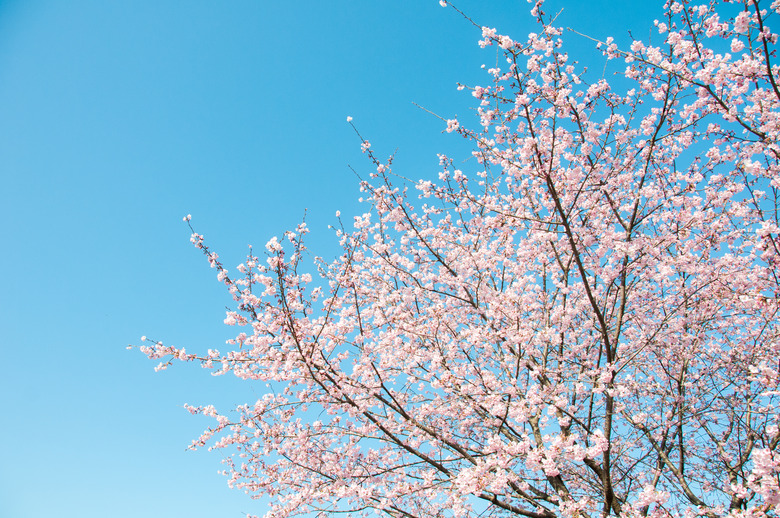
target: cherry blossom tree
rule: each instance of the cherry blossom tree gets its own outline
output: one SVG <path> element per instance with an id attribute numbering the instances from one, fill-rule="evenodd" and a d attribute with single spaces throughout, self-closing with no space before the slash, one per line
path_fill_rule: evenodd
<path id="1" fill-rule="evenodd" d="M 385 514 L 396 517 L 517 516 L 536 518 L 599 516 L 777 516 L 780 465 L 778 407 L 780 403 L 779 281 L 780 95 L 776 49 L 778 36 L 768 26 L 780 10 L 780 0 L 715 1 L 708 4 L 669 0 L 650 40 L 621 48 L 611 39 L 596 43 L 608 65 L 620 71 L 611 81 L 588 74 L 564 52 L 564 37 L 589 42 L 556 26 L 540 1 L 532 7 L 539 29 L 521 41 L 482 27 L 480 46 L 492 46 L 505 58 L 483 86 L 461 86 L 476 98 L 478 122 L 446 119 L 446 131 L 472 141 L 474 159 L 463 172 L 450 157 L 441 155 L 438 181 L 407 182 L 360 137 L 373 172 L 361 185 L 371 210 L 336 231 L 343 252 L 335 261 L 310 264 L 304 243 L 306 224 L 268 242 L 262 255 L 251 253 L 233 276 L 195 230 L 191 236 L 236 301 L 224 322 L 238 329 L 227 350 L 196 354 L 151 340 L 140 348 L 164 367 L 179 359 L 269 387 L 260 399 L 223 415 L 210 406 L 188 408 L 216 421 L 192 446 L 226 449 L 228 484 L 272 501 L 269 518 L 313 513 Z"/>

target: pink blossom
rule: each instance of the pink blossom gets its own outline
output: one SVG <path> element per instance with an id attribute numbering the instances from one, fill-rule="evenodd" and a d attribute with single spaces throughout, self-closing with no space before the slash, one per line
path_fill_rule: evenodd
<path id="1" fill-rule="evenodd" d="M 734 31 L 741 34 L 745 34 L 748 30 L 751 17 L 749 12 L 745 11 L 741 11 L 735 19 L 734 24 Z"/>

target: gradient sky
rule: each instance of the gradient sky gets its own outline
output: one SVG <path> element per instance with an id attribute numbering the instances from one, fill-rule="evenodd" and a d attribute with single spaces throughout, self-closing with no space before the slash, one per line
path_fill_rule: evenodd
<path id="1" fill-rule="evenodd" d="M 183 215 L 193 214 L 193 224 L 230 270 L 243 260 L 249 243 L 259 246 L 297 224 L 308 209 L 311 252 L 331 259 L 339 251 L 328 227 L 338 209 L 347 218 L 361 211 L 357 182 L 348 165 L 365 174 L 371 169 L 346 118 L 348 114 L 381 157 L 396 152 L 394 171 L 412 179 L 436 176 L 438 151 L 468 159 L 458 136 L 442 134 L 443 122 L 411 104 L 419 104 L 449 119 L 456 115 L 468 125 L 473 97 L 456 89 L 456 83 L 487 84 L 481 64 L 495 64 L 496 50 L 478 48 L 479 32 L 453 11 L 440 8 L 437 0 L 232 0 L 228 1 L 0 0 L 0 329 L 0 518 L 238 517 L 265 513 L 264 504 L 227 488 L 218 453 L 184 451 L 211 420 L 189 415 L 181 405 L 212 403 L 222 410 L 258 398 L 264 388 L 227 377 L 214 378 L 196 366 L 179 364 L 159 374 L 139 351 L 125 349 L 145 335 L 196 351 L 220 347 L 231 334 L 222 322 L 229 299 L 202 255 L 190 243 Z M 562 11 L 557 23 L 602 38 L 612 34 L 624 42 L 629 28 L 640 38 L 647 35 L 662 2 L 549 0 L 548 11 Z M 458 0 L 456 4 L 478 22 L 520 39 L 535 30 L 525 0 Z M 590 42 L 569 32 L 569 49 L 593 66 L 596 79 L 604 66 Z"/>

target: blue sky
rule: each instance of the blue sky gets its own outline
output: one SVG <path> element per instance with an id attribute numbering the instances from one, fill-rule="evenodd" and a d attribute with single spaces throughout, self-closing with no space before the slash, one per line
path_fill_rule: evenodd
<path id="1" fill-rule="evenodd" d="M 0 345 L 4 367 L 0 382 L 0 517 L 233 517 L 264 513 L 263 504 L 227 488 L 217 453 L 184 451 L 210 421 L 190 416 L 181 405 L 213 403 L 222 410 L 259 397 L 263 388 L 181 364 L 157 374 L 152 361 L 125 347 L 146 335 L 196 351 L 222 345 L 231 332 L 221 324 L 228 299 L 202 255 L 192 247 L 183 217 L 186 213 L 229 269 L 242 262 L 249 243 L 259 246 L 297 224 L 307 209 L 312 252 L 330 259 L 337 253 L 335 238 L 327 229 L 338 209 L 348 218 L 361 210 L 356 180 L 348 165 L 367 174 L 370 168 L 345 117 L 350 116 L 381 157 L 397 151 L 394 170 L 412 179 L 436 175 L 439 151 L 454 154 L 464 146 L 455 136 L 442 133 L 444 123 L 412 105 L 413 101 L 443 116 L 467 121 L 473 99 L 455 83 L 486 84 L 480 65 L 495 63 L 495 50 L 478 48 L 479 33 L 452 10 L 441 9 L 437 0 L 164 1 L 0 0 L 0 267 Z M 599 37 L 647 34 L 661 3 L 551 0 L 548 9 L 562 12 L 559 23 Z M 459 0 L 456 4 L 479 22 L 521 39 L 533 29 L 525 0 Z M 591 43 L 569 33 L 570 50 L 594 57 Z"/>

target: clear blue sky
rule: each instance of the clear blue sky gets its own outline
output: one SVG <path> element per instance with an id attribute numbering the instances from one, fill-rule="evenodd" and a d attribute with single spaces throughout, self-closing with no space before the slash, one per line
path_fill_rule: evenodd
<path id="1" fill-rule="evenodd" d="M 412 105 L 413 101 L 449 118 L 457 114 L 466 122 L 473 99 L 455 83 L 486 84 L 480 65 L 495 63 L 495 50 L 479 50 L 479 33 L 453 11 L 440 8 L 437 0 L 230 1 L 0 0 L 0 324 L 3 373 L 0 377 L 0 518 L 238 517 L 265 512 L 263 504 L 227 488 L 217 453 L 184 451 L 210 421 L 190 416 L 181 405 L 214 403 L 222 410 L 260 396 L 262 388 L 183 365 L 155 374 L 153 362 L 124 347 L 146 335 L 196 351 L 222 345 L 231 332 L 221 324 L 228 299 L 202 255 L 190 245 L 182 216 L 192 213 L 193 223 L 230 268 L 241 262 L 250 242 L 262 247 L 268 238 L 296 225 L 307 208 L 312 251 L 327 258 L 336 255 L 335 239 L 327 229 L 338 209 L 347 217 L 359 211 L 357 183 L 347 164 L 364 173 L 371 169 L 346 118 L 349 114 L 382 157 L 398 149 L 394 170 L 410 178 L 433 176 L 437 170 L 436 152 L 452 152 L 462 146 L 456 136 L 442 134 L 443 123 Z M 558 22 L 597 36 L 647 35 L 661 2 L 550 0 L 549 11 L 565 8 Z M 525 0 L 459 0 L 455 3 L 479 22 L 521 39 L 533 29 Z M 592 55 L 592 44 L 570 33 L 566 39 L 582 56 Z"/>

